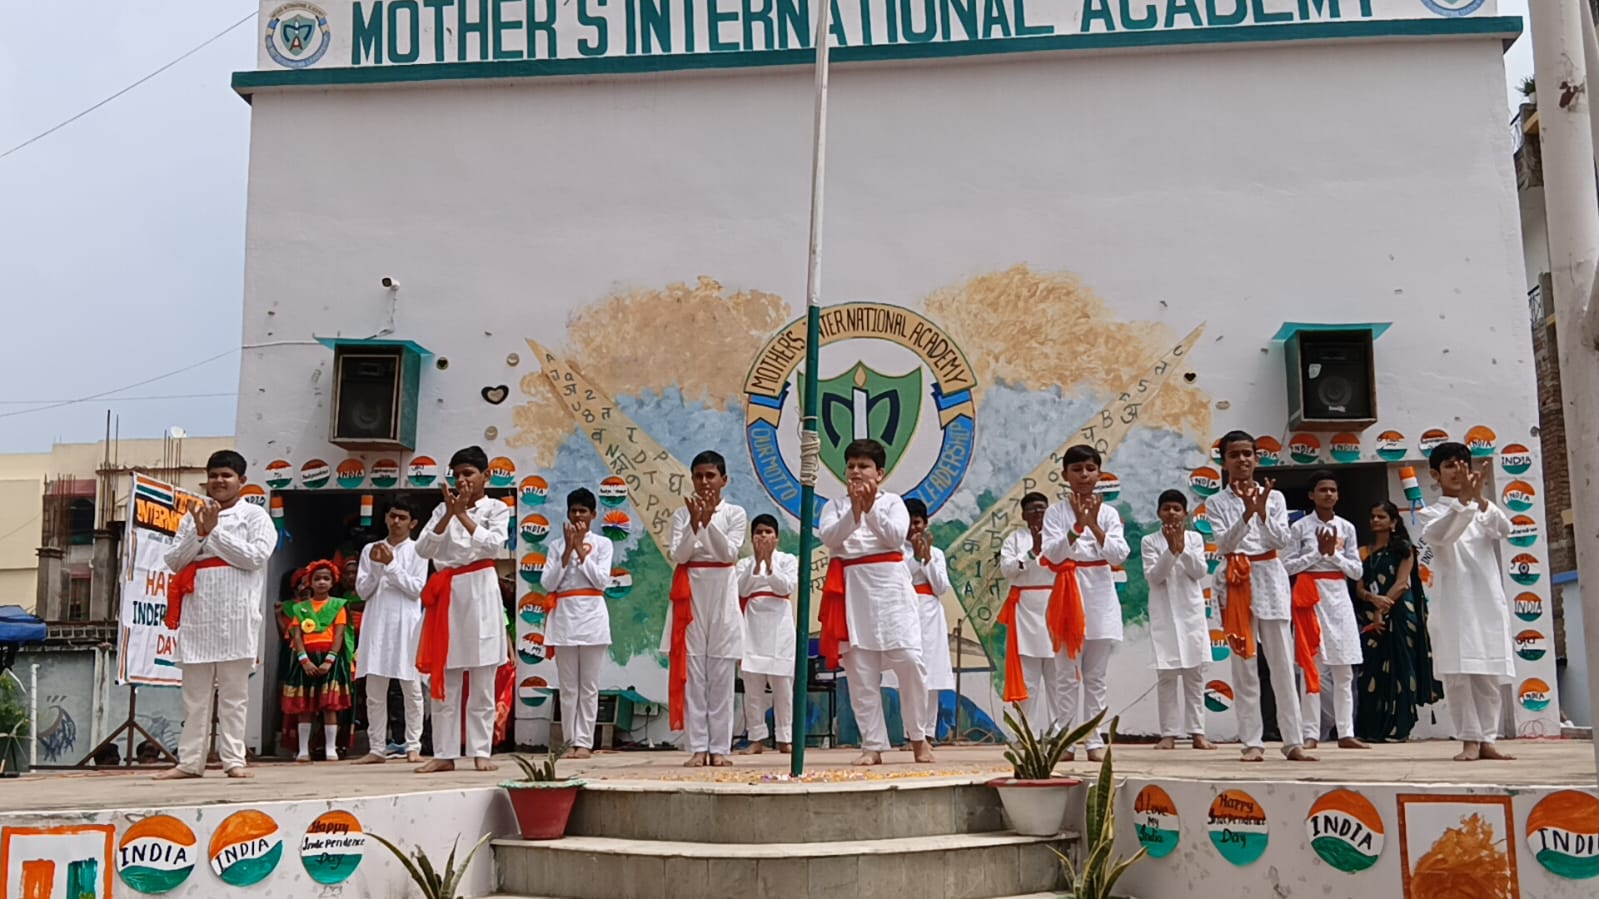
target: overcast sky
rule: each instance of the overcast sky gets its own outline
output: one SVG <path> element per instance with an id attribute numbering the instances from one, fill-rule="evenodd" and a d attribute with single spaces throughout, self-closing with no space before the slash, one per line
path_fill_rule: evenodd
<path id="1" fill-rule="evenodd" d="M 15 338 L 0 360 L 0 452 L 46 452 L 53 441 L 95 440 L 102 436 L 108 407 L 118 416 L 123 437 L 154 437 L 175 425 L 195 436 L 233 433 L 241 307 L 249 107 L 228 87 L 232 71 L 253 67 L 260 30 L 253 20 L 115 101 L 0 161 L 0 296 Z M 0 31 L 0 154 L 109 96 L 217 33 L 255 8 L 251 0 L 169 0 L 157 7 L 104 0 L 72 3 L 73 15 L 32 15 Z M 1532 69 L 1529 42 L 1525 35 L 1507 55 L 1507 90 Z M 39 405 L 104 393 L 191 366 L 220 353 L 221 358 L 106 398 L 49 408 Z M 1526 16 L 1526 0 L 1500 0 L 1500 14 Z"/>

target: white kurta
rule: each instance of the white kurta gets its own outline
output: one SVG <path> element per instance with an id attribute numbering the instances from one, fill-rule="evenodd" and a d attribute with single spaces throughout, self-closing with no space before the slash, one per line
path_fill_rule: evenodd
<path id="1" fill-rule="evenodd" d="M 177 655 L 178 665 L 258 660 L 263 613 L 266 563 L 277 544 L 277 532 L 267 511 L 242 499 L 229 508 L 220 510 L 215 528 L 203 540 L 197 537 L 193 517 L 183 516 L 176 538 L 163 560 L 174 574 L 193 562 L 217 557 L 229 566 L 201 569 L 196 574 L 194 591 L 183 600 Z"/>
<path id="2" fill-rule="evenodd" d="M 1211 647 L 1206 619 L 1202 580 L 1207 572 L 1203 538 L 1199 533 L 1188 529 L 1184 534 L 1183 552 L 1173 555 L 1164 534 L 1158 531 L 1144 536 L 1141 542 L 1141 553 L 1144 575 L 1149 588 L 1148 600 L 1150 636 L 1157 670 L 1195 669 L 1209 661 Z"/>
<path id="3" fill-rule="evenodd" d="M 1000 553 L 1001 570 L 1010 587 L 1022 588 L 1017 604 L 1015 633 L 1007 639 L 1016 639 L 1019 656 L 1031 658 L 1054 658 L 1056 653 L 1047 627 L 1046 614 L 1050 593 L 1055 580 L 1055 573 L 1043 565 L 1041 560 L 1032 553 L 1033 541 L 1030 529 L 1022 529 L 1009 534 L 1002 543 Z"/>
<path id="4" fill-rule="evenodd" d="M 389 544 L 395 558 L 382 565 L 371 560 L 371 553 L 376 544 L 369 544 L 360 553 L 356 591 L 365 603 L 358 640 L 357 676 L 373 675 L 405 681 L 420 681 L 416 660 L 422 614 L 420 595 L 427 577 L 427 561 L 417 554 L 415 540 L 407 539 L 398 544 Z"/>
<path id="5" fill-rule="evenodd" d="M 1274 489 L 1268 497 L 1266 523 L 1252 517 L 1245 524 L 1243 500 L 1229 488 L 1221 491 L 1206 501 L 1207 512 L 1214 526 L 1218 550 L 1221 554 L 1242 553 L 1251 557 L 1273 551 L 1279 554 L 1277 559 L 1251 563 L 1252 617 L 1259 620 L 1291 620 L 1291 596 L 1289 580 L 1283 564 L 1283 556 L 1292 546 L 1285 498 Z M 1224 608 L 1227 592 L 1224 566 L 1215 576 L 1215 591 Z"/>
<path id="6" fill-rule="evenodd" d="M 740 560 L 736 568 L 738 591 L 741 598 L 750 597 L 743 614 L 744 648 L 741 665 L 743 672 L 780 677 L 794 677 L 796 638 L 792 593 L 798 582 L 798 558 L 793 554 L 777 550 L 773 552 L 771 570 L 763 566 L 758 571 L 753 557 Z"/>
<path id="7" fill-rule="evenodd" d="M 724 501 L 716 509 L 708 525 L 696 532 L 689 526 L 689 511 L 682 507 L 673 514 L 669 558 L 674 566 L 688 562 L 717 562 L 727 564 L 726 568 L 695 568 L 688 571 L 692 589 L 692 621 L 687 628 L 685 639 L 688 655 L 737 660 L 743 655 L 743 622 L 739 607 L 737 575 L 733 566 L 737 561 L 747 532 L 747 516 L 743 508 Z M 670 653 L 672 623 L 670 609 L 660 651 Z"/>
<path id="8" fill-rule="evenodd" d="M 906 566 L 911 575 L 913 588 L 925 583 L 932 591 L 932 595 L 916 593 L 924 665 L 926 669 L 926 688 L 931 691 L 955 689 L 955 679 L 949 651 L 949 629 L 941 597 L 951 590 L 945 555 L 938 547 L 930 547 L 930 558 L 926 566 L 916 559 L 913 547 L 907 543 L 903 548 Z M 885 682 L 885 686 L 898 686 L 886 682 L 894 678 L 891 672 L 885 672 Z"/>
<path id="9" fill-rule="evenodd" d="M 1122 610 L 1112 567 L 1122 565 L 1131 553 L 1126 541 L 1123 524 L 1117 511 L 1108 503 L 1100 505 L 1096 521 L 1106 536 L 1103 544 L 1095 539 L 1091 531 L 1075 532 L 1076 517 L 1068 502 L 1062 501 L 1051 505 L 1046 512 L 1042 528 L 1043 551 L 1046 558 L 1056 563 L 1069 559 L 1079 562 L 1104 561 L 1109 564 L 1077 569 L 1076 575 L 1084 606 L 1087 640 L 1121 640 L 1123 636 Z"/>
<path id="10" fill-rule="evenodd" d="M 590 533 L 583 540 L 590 548 L 586 561 L 578 563 L 575 555 L 570 567 L 563 567 L 561 560 L 567 546 L 564 536 L 555 538 L 547 544 L 545 567 L 541 574 L 541 585 L 547 595 L 576 590 L 597 590 L 602 592 L 610 585 L 614 546 L 608 538 Z M 600 596 L 568 596 L 560 598 L 546 620 L 544 635 L 546 645 L 551 647 L 609 645 L 611 641 L 609 617 L 605 597 Z"/>
<path id="11" fill-rule="evenodd" d="M 920 618 L 909 572 L 901 560 L 892 563 L 858 564 L 845 568 L 845 607 L 850 646 L 875 651 L 922 648 Z M 848 497 L 830 501 L 823 509 L 817 534 L 834 558 L 846 560 L 902 551 L 909 528 L 909 515 L 900 496 L 880 490 L 870 511 L 857 524 Z"/>
<path id="12" fill-rule="evenodd" d="M 449 642 L 445 668 L 449 670 L 498 666 L 507 662 L 505 616 L 497 572 L 491 568 L 456 576 L 452 579 L 449 618 Z M 485 559 L 497 559 L 508 538 L 511 509 L 500 500 L 483 497 L 467 513 L 476 526 L 470 535 L 460 521 L 452 519 L 443 535 L 435 532 L 436 525 L 448 513 L 443 503 L 436 507 L 416 543 L 416 551 L 423 558 L 431 560 L 438 570 L 457 568 Z"/>
<path id="13" fill-rule="evenodd" d="M 1435 504 L 1423 507 L 1417 514 L 1422 524 L 1421 538 L 1432 550 L 1432 583 L 1428 590 L 1428 626 L 1435 672 L 1440 675 L 1463 674 L 1509 677 L 1514 675 L 1509 607 L 1503 590 L 1497 545 L 1510 535 L 1511 523 L 1501 508 L 1489 502 L 1487 510 L 1461 504 L 1457 499 L 1447 497 Z"/>
<path id="14" fill-rule="evenodd" d="M 1289 576 L 1304 572 L 1338 572 L 1345 578 L 1359 580 L 1364 570 L 1358 551 L 1358 535 L 1352 523 L 1335 515 L 1330 522 L 1323 522 L 1314 512 L 1296 521 L 1291 527 L 1292 547 L 1284 564 Z M 1321 644 L 1317 659 L 1323 665 L 1350 666 L 1363 664 L 1363 649 L 1353 603 L 1345 580 L 1322 579 L 1316 582 L 1320 594 L 1316 609 L 1321 631 Z M 1337 533 L 1337 546 L 1331 558 L 1320 553 L 1317 530 L 1332 527 Z"/>

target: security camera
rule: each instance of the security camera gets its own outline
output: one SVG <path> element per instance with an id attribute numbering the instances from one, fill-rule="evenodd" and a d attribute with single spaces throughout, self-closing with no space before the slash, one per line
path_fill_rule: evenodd
<path id="1" fill-rule="evenodd" d="M 396 279 L 392 278 L 388 276 L 384 276 L 380 282 L 383 287 L 392 290 L 397 290 L 400 286 L 400 282 Z"/>

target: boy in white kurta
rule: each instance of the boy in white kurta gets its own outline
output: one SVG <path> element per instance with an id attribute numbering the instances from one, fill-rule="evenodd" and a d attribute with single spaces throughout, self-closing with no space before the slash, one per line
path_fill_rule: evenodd
<path id="1" fill-rule="evenodd" d="M 848 680 L 850 703 L 862 736 L 862 752 L 855 765 L 880 765 L 882 752 L 890 748 L 882 706 L 881 682 L 883 670 L 894 671 L 902 696 L 921 696 L 927 690 L 917 598 L 902 552 L 909 529 L 909 517 L 902 498 L 879 488 L 886 461 L 886 450 L 874 439 L 857 439 L 845 448 L 848 496 L 828 503 L 822 513 L 817 534 L 831 554 L 819 612 L 822 654 L 831 666 L 841 660 Z M 916 762 L 932 762 L 933 756 L 923 720 L 924 703 L 910 702 L 901 705 Z"/>
<path id="2" fill-rule="evenodd" d="M 745 630 L 741 674 L 744 685 L 745 724 L 750 746 L 745 752 L 760 754 L 768 735 L 766 712 L 773 712 L 773 734 L 778 752 L 791 753 L 796 639 L 792 594 L 798 582 L 798 557 L 777 549 L 778 538 L 777 521 L 771 514 L 756 515 L 751 527 L 753 556 L 739 560 L 736 569 Z"/>
<path id="3" fill-rule="evenodd" d="M 915 593 L 921 631 L 923 664 L 926 673 L 922 737 L 930 744 L 936 740 L 938 717 L 942 691 L 955 689 L 955 679 L 949 651 L 949 630 L 941 597 L 951 590 L 944 552 L 932 544 L 926 504 L 920 499 L 904 499 L 910 522 L 906 545 L 903 550 Z M 892 678 L 897 689 L 897 680 L 891 672 L 884 672 L 885 687 Z M 915 700 L 901 692 L 901 703 Z M 918 735 L 907 732 L 908 739 L 915 739 Z"/>
<path id="4" fill-rule="evenodd" d="M 1103 458 L 1096 448 L 1081 444 L 1070 447 L 1063 456 L 1063 478 L 1070 489 L 1066 500 L 1051 505 L 1043 520 L 1043 549 L 1047 563 L 1058 576 L 1050 602 L 1065 604 L 1065 612 L 1049 616 L 1050 621 L 1064 621 L 1064 633 L 1052 634 L 1056 644 L 1058 663 L 1067 666 L 1062 675 L 1068 688 L 1057 714 L 1059 726 L 1069 728 L 1078 721 L 1077 680 L 1083 685 L 1082 720 L 1089 720 L 1106 709 L 1108 663 L 1115 644 L 1123 639 L 1122 611 L 1112 568 L 1124 564 L 1131 552 L 1119 514 L 1097 494 Z M 1090 761 L 1102 761 L 1105 746 L 1102 734 L 1096 730 L 1084 742 Z"/>
<path id="5" fill-rule="evenodd" d="M 163 560 L 175 576 L 169 581 L 169 606 L 168 625 L 180 629 L 176 661 L 181 670 L 184 711 L 178 766 L 155 776 L 158 780 L 203 777 L 212 717 L 212 694 L 216 694 L 218 751 L 227 777 L 247 778 L 245 736 L 250 675 L 258 657 L 267 561 L 277 543 L 277 532 L 265 509 L 240 499 L 246 468 L 244 457 L 232 450 L 214 452 L 207 462 L 206 501 L 181 520 L 175 540 Z"/>
<path id="6" fill-rule="evenodd" d="M 1045 564 L 1043 552 L 1043 523 L 1049 503 L 1044 493 L 1030 492 L 1021 499 L 1022 517 L 1027 526 L 1006 536 L 1000 548 L 1001 573 L 1008 583 L 1007 599 L 996 622 L 1006 627 L 1006 655 L 1003 699 L 1007 702 L 1024 702 L 1029 725 L 1038 733 L 1049 733 L 1068 724 L 1069 719 L 1058 717 L 1065 707 L 1067 692 L 1076 690 L 1076 679 L 1065 679 L 1069 666 L 1058 658 L 1046 622 L 1046 613 L 1057 575 Z"/>
<path id="7" fill-rule="evenodd" d="M 564 740 L 570 746 L 569 757 L 583 759 L 591 757 L 597 718 L 600 678 L 611 639 L 609 617 L 604 592 L 611 582 L 613 542 L 589 531 L 597 510 L 596 496 L 584 487 L 567 494 L 567 517 L 562 536 L 549 542 L 541 578 L 546 611 L 545 645 L 554 650 Z"/>
<path id="8" fill-rule="evenodd" d="M 1187 498 L 1181 491 L 1165 490 L 1158 499 L 1158 510 L 1162 530 L 1142 537 L 1141 554 L 1144 575 L 1149 588 L 1149 625 L 1158 685 L 1158 710 L 1161 738 L 1154 748 L 1171 751 L 1178 737 L 1191 737 L 1193 749 L 1214 750 L 1204 733 L 1203 667 L 1210 653 L 1202 580 L 1207 573 L 1203 537 L 1187 528 Z"/>
<path id="9" fill-rule="evenodd" d="M 1471 453 L 1465 445 L 1450 441 L 1435 448 L 1429 458 L 1429 467 L 1444 495 L 1442 500 L 1419 511 L 1422 539 L 1433 552 L 1428 625 L 1434 669 L 1444 682 L 1447 704 L 1457 737 L 1464 745 L 1455 760 L 1512 759 L 1495 748 L 1501 711 L 1501 687 L 1514 673 L 1508 604 L 1503 589 L 1497 554 L 1498 544 L 1510 536 L 1511 522 L 1503 511 L 1484 497 L 1488 461 L 1473 471 Z"/>
<path id="10" fill-rule="evenodd" d="M 1298 659 L 1304 682 L 1301 703 L 1305 747 L 1315 749 L 1321 734 L 1323 697 L 1331 693 L 1335 733 L 1340 748 L 1363 749 L 1370 748 L 1354 736 L 1354 668 L 1363 662 L 1363 650 L 1347 580 L 1358 580 L 1364 572 L 1358 549 L 1358 536 L 1352 523 L 1335 514 L 1339 486 L 1330 470 L 1312 473 L 1310 496 L 1316 510 L 1291 525 L 1291 545 L 1285 569 L 1294 579 L 1292 598 L 1295 629 L 1320 635 L 1314 659 Z M 1303 635 L 1296 645 L 1311 648 Z"/>
<path id="11" fill-rule="evenodd" d="M 404 743 L 407 761 L 420 763 L 424 708 L 421 678 L 416 659 L 422 611 L 419 598 L 427 579 L 427 561 L 418 554 L 411 534 L 417 523 L 412 508 L 401 499 L 390 504 L 384 518 L 388 533 L 387 539 L 367 545 L 359 555 L 355 591 L 365 603 L 357 653 L 357 676 L 365 679 L 368 726 L 369 752 L 353 764 L 383 764 L 388 743 L 388 705 L 390 681 L 397 681 L 402 694 L 405 726 Z"/>
<path id="12" fill-rule="evenodd" d="M 490 762 L 494 726 L 496 670 L 508 660 L 505 615 L 495 563 L 507 541 L 511 510 L 504 502 L 484 496 L 489 459 L 481 448 L 474 446 L 455 452 L 449 463 L 457 486 L 442 485 L 443 502 L 435 509 L 417 541 L 416 552 L 436 566 L 421 595 L 424 614 L 416 664 L 429 679 L 432 708 L 434 758 L 416 770 L 422 774 L 455 769 L 455 760 L 462 757 L 462 706 L 466 711 L 465 753 L 481 772 L 497 768 Z"/>
<path id="13" fill-rule="evenodd" d="M 686 730 L 691 754 L 685 766 L 729 766 L 732 740 L 735 668 L 743 653 L 743 622 L 739 607 L 736 565 L 745 536 L 748 518 L 743 508 L 724 501 L 721 494 L 728 481 L 724 457 L 713 451 L 700 452 L 690 466 L 695 492 L 673 516 L 668 555 L 675 567 L 670 596 L 671 610 L 662 648 L 669 654 L 669 724 L 673 730 Z"/>

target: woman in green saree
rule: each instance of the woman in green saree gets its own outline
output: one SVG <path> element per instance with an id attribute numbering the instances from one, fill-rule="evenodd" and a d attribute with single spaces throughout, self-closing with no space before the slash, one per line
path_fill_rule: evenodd
<path id="1" fill-rule="evenodd" d="M 1385 501 L 1372 506 L 1370 519 L 1375 541 L 1361 550 L 1364 573 L 1356 587 L 1362 621 L 1363 663 L 1358 683 L 1356 733 L 1363 741 L 1406 742 L 1418 719 L 1418 707 L 1441 699 L 1442 687 L 1433 677 L 1425 595 L 1415 547 L 1395 504 Z"/>

